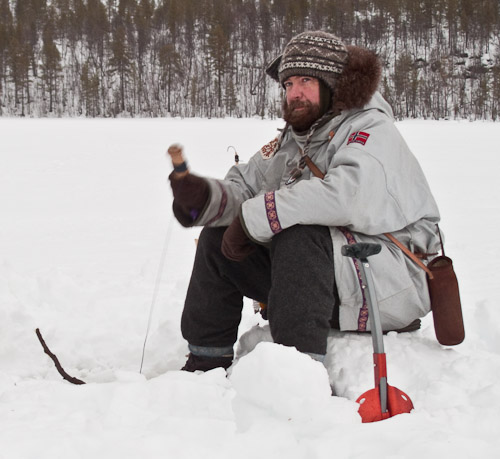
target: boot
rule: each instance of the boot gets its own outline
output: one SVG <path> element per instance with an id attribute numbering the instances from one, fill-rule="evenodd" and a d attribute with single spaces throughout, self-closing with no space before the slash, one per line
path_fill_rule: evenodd
<path id="1" fill-rule="evenodd" d="M 185 365 L 180 370 L 191 372 L 198 371 L 208 371 L 220 367 L 224 368 L 225 370 L 231 365 L 233 360 L 233 356 L 229 355 L 217 357 L 210 357 L 200 356 L 190 353 L 187 360 Z"/>

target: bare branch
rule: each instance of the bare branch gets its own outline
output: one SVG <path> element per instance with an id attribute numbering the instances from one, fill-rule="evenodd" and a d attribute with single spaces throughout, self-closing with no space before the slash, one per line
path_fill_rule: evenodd
<path id="1" fill-rule="evenodd" d="M 52 353 L 46 344 L 43 338 L 39 329 L 37 327 L 36 332 L 37 336 L 43 348 L 45 353 L 51 358 L 55 365 L 57 370 L 62 377 L 69 382 L 73 384 L 78 385 L 86 384 L 85 382 L 77 378 L 70 376 L 62 367 L 56 355 Z"/>

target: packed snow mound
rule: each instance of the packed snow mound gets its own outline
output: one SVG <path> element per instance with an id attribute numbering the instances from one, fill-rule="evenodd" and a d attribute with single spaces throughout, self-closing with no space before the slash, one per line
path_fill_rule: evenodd
<path id="1" fill-rule="evenodd" d="M 245 430 L 255 423 L 259 423 L 262 416 L 270 416 L 280 421 L 295 423 L 304 428 L 304 424 L 321 425 L 335 423 L 360 423 L 360 418 L 357 413 L 358 405 L 345 399 L 332 398 L 328 374 L 323 364 L 292 348 L 268 342 L 262 342 L 250 353 L 239 360 L 232 369 L 230 379 L 236 394 L 233 404 L 237 424 L 240 429 Z"/>
<path id="2" fill-rule="evenodd" d="M 249 353 L 254 350 L 257 345 L 262 342 L 273 342 L 273 338 L 272 338 L 269 325 L 266 323 L 262 324 L 257 324 L 255 325 L 245 332 L 239 337 L 236 354 L 237 358 L 239 358 Z"/>

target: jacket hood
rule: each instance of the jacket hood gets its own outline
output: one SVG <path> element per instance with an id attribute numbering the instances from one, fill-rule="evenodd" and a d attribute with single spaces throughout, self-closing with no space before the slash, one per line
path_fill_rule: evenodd
<path id="1" fill-rule="evenodd" d="M 380 83 L 382 68 L 380 61 L 374 53 L 366 49 L 350 45 L 347 47 L 349 55 L 349 60 L 344 70 L 337 81 L 333 96 L 333 100 L 334 108 L 341 110 L 360 108 L 364 107 L 370 100 L 375 93 Z"/>
<path id="2" fill-rule="evenodd" d="M 390 118 L 394 119 L 393 111 L 390 105 L 377 90 L 375 92 L 368 102 L 361 108 L 354 108 L 343 110 L 338 116 L 334 118 L 334 122 L 338 123 L 342 123 L 347 119 L 359 113 L 364 112 L 371 110 L 376 110 L 379 112 L 383 113 Z"/>

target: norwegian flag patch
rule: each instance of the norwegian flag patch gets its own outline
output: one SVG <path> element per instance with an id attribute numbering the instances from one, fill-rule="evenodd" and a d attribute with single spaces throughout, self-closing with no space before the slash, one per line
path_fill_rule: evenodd
<path id="1" fill-rule="evenodd" d="M 276 138 L 261 148 L 260 152 L 263 159 L 267 160 L 273 157 L 277 150 L 278 144 L 278 138 Z"/>
<path id="2" fill-rule="evenodd" d="M 365 145 L 370 135 L 371 134 L 369 134 L 365 132 L 359 131 L 351 134 L 349 137 L 347 144 L 348 145 L 352 143 L 357 143 L 363 145 Z"/>

